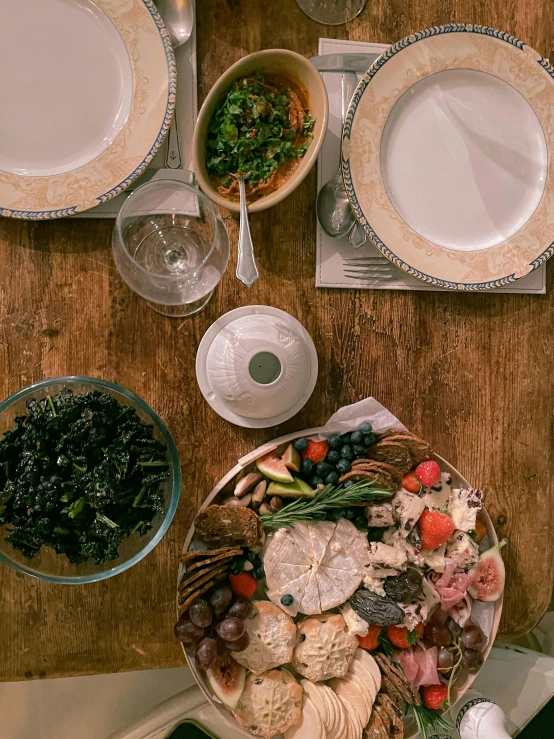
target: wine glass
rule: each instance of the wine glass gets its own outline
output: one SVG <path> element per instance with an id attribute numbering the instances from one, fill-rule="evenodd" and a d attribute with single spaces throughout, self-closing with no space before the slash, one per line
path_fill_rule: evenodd
<path id="1" fill-rule="evenodd" d="M 169 179 L 160 179 L 151 181 L 136 189 L 125 202 L 117 217 L 112 238 L 112 250 L 116 265 L 123 279 L 130 288 L 147 300 L 152 308 L 163 315 L 180 317 L 193 315 L 201 310 L 209 301 L 227 266 L 229 255 L 229 237 L 225 225 L 209 199 L 195 188 L 180 181 Z"/>
<path id="2" fill-rule="evenodd" d="M 336 25 L 343 24 L 353 19 L 359 15 L 366 4 L 366 0 L 297 0 L 297 3 L 304 12 L 312 19 L 320 23 L 328 25 Z"/>

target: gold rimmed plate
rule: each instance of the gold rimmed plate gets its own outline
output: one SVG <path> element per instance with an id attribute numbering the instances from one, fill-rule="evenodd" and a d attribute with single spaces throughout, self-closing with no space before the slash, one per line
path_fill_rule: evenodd
<path id="1" fill-rule="evenodd" d="M 430 28 L 406 37 L 383 54 L 362 78 L 351 102 L 343 131 L 343 174 L 350 203 L 369 237 L 392 262 L 413 276 L 438 287 L 462 290 L 484 290 L 503 286 L 526 275 L 550 257 L 554 250 L 554 69 L 547 60 L 517 38 L 493 29 L 469 24 L 455 24 Z"/>
<path id="2" fill-rule="evenodd" d="M 176 88 L 175 62 L 168 35 L 152 0 L 13 0 L 5 0 L 0 9 L 0 88 L 2 92 L 2 109 L 0 113 L 0 216 L 30 219 L 50 219 L 71 215 L 91 208 L 116 196 L 144 171 L 165 137 L 173 114 Z M 25 38 L 25 49 L 21 47 L 21 38 Z"/>

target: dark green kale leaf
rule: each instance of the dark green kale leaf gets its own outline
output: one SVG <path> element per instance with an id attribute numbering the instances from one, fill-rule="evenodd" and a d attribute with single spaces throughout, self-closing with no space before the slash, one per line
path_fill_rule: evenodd
<path id="1" fill-rule="evenodd" d="M 112 396 L 97 391 L 75 396 L 68 387 L 58 394 L 40 400 L 32 399 L 27 402 L 27 415 L 16 418 L 14 427 L 0 439 L 0 524 L 7 524 L 6 540 L 30 558 L 36 555 L 44 544 L 76 563 L 92 559 L 99 564 L 117 558 L 119 545 L 135 532 L 142 536 L 150 529 L 153 518 L 164 510 L 163 484 L 170 474 L 166 446 L 153 436 L 153 427 L 142 420 L 131 406 L 123 405 Z"/>

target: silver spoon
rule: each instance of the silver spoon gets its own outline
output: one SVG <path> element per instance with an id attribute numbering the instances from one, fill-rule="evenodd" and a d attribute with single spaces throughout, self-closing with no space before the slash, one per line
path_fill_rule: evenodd
<path id="1" fill-rule="evenodd" d="M 259 273 L 255 261 L 253 245 L 249 224 L 247 200 L 246 195 L 245 180 L 244 176 L 237 175 L 233 175 L 239 183 L 240 201 L 240 218 L 238 242 L 238 258 L 236 272 L 236 277 L 248 287 L 250 287 L 259 279 Z"/>
<path id="2" fill-rule="evenodd" d="M 183 45 L 191 36 L 194 25 L 194 4 L 192 0 L 157 0 L 157 6 L 167 28 L 173 48 L 177 48 Z M 176 107 L 169 129 L 166 157 L 166 167 L 173 169 L 181 168 L 182 162 L 177 123 L 177 112 Z"/>
<path id="3" fill-rule="evenodd" d="M 342 157 L 342 142 L 341 144 L 339 164 L 336 174 L 322 187 L 317 196 L 316 207 L 317 218 L 323 230 L 331 237 L 338 238 L 346 235 L 352 228 L 356 221 L 349 202 L 344 186 L 341 167 Z M 356 73 L 351 72 L 344 72 L 341 77 L 341 143 L 342 141 L 342 130 L 348 106 L 358 81 Z"/>

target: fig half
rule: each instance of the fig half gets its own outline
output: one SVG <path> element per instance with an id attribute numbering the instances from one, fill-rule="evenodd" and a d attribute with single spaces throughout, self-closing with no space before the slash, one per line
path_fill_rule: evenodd
<path id="1" fill-rule="evenodd" d="M 487 550 L 481 554 L 479 563 L 468 571 L 469 580 L 468 593 L 476 600 L 487 602 L 492 602 L 498 600 L 503 592 L 505 584 L 505 566 L 500 551 L 507 543 L 507 539 L 504 538 L 496 545 Z"/>

